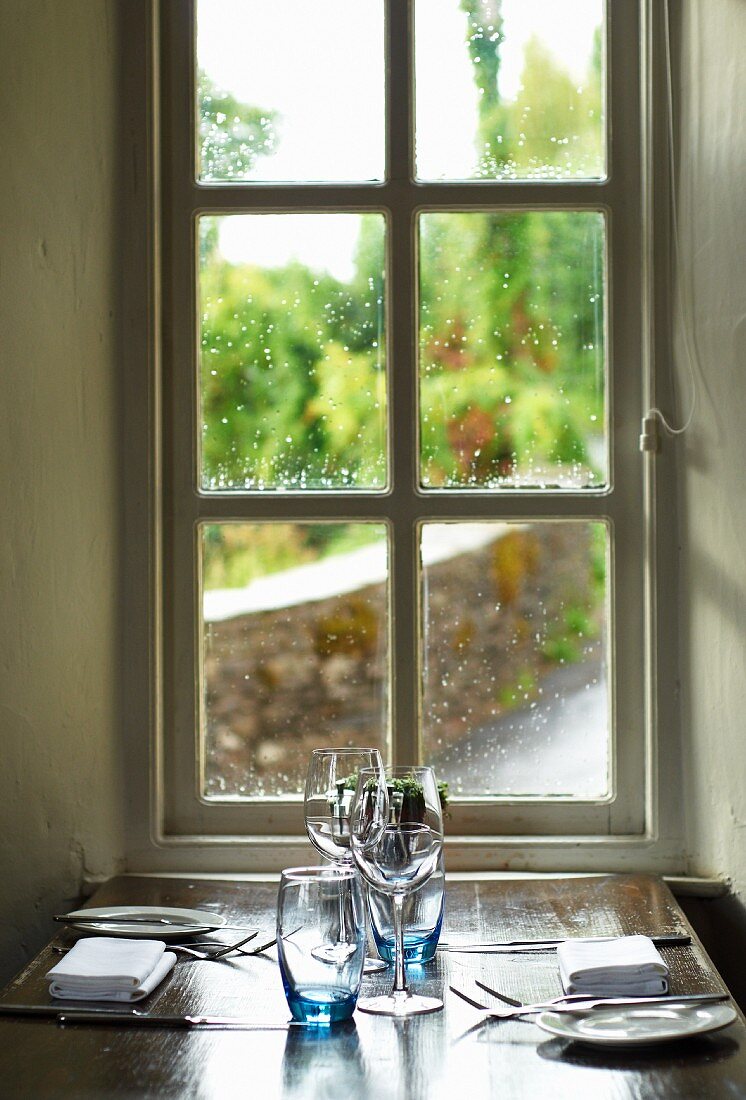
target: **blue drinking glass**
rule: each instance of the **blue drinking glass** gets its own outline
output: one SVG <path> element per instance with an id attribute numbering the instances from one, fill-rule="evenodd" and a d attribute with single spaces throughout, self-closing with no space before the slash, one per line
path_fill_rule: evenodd
<path id="1" fill-rule="evenodd" d="M 282 871 L 278 896 L 277 935 L 280 970 L 287 1001 L 294 1020 L 326 1026 L 350 1018 L 355 1008 L 361 984 L 365 954 L 365 930 L 363 900 L 359 879 L 351 867 L 301 867 Z"/>
<path id="2" fill-rule="evenodd" d="M 435 870 L 427 881 L 406 900 L 404 915 L 404 963 L 425 963 L 434 957 L 441 932 L 444 913 L 445 879 L 442 851 Z M 395 942 L 392 899 L 388 895 L 368 885 L 367 894 L 372 930 L 379 956 L 389 962 L 395 961 Z"/>

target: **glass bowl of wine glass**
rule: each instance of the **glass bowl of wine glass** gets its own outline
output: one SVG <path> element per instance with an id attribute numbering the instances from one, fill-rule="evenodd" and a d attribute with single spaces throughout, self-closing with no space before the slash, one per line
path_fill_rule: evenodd
<path id="1" fill-rule="evenodd" d="M 361 769 L 350 809 L 350 840 L 353 859 L 363 879 L 372 887 L 391 897 L 393 906 L 395 973 L 393 989 L 389 995 L 361 998 L 357 1007 L 364 1012 L 400 1017 L 436 1011 L 444 1007 L 441 999 L 413 994 L 407 986 L 404 949 L 404 906 L 407 898 L 426 883 L 438 867 L 443 845 L 443 817 L 437 782 L 432 768 L 415 765 L 384 769 Z"/>

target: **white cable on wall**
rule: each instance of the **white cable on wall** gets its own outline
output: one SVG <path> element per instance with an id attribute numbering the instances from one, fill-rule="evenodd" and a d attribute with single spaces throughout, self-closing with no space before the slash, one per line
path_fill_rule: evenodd
<path id="1" fill-rule="evenodd" d="M 651 407 L 643 421 L 643 433 L 641 437 L 641 448 L 645 450 L 652 449 L 649 442 L 655 438 L 655 420 L 659 421 L 665 430 L 672 436 L 681 435 L 689 428 L 693 420 L 697 403 L 697 390 L 695 368 L 697 357 L 693 333 L 693 308 L 690 296 L 685 300 L 682 272 L 676 180 L 676 166 L 674 142 L 673 78 L 672 71 L 670 21 L 669 16 L 669 0 L 663 0 L 666 71 L 667 111 L 667 124 L 674 259 L 676 264 L 676 302 L 679 312 L 692 396 L 690 409 L 684 423 L 678 427 L 673 426 L 661 409 L 656 406 Z"/>

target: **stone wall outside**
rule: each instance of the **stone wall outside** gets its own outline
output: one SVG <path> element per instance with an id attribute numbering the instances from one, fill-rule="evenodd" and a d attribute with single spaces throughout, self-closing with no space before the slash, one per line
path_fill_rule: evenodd
<path id="1" fill-rule="evenodd" d="M 206 624 L 204 672 L 208 794 L 273 794 L 302 792 L 308 755 L 313 747 L 359 744 L 383 746 L 387 717 L 386 683 L 387 641 L 384 585 L 378 584 L 336 597 Z M 526 703 L 540 689 L 541 679 L 564 662 L 583 659 L 598 647 L 601 607 L 591 565 L 590 530 L 586 523 L 555 523 L 516 526 L 487 546 L 426 567 L 422 597 L 429 610 L 423 691 L 424 756 L 456 743 L 475 729 Z"/>

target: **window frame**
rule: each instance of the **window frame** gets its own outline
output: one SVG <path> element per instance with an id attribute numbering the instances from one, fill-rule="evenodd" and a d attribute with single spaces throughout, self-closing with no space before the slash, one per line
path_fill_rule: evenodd
<path id="1" fill-rule="evenodd" d="M 383 519 L 410 526 L 412 537 L 397 540 L 393 563 L 393 584 L 417 593 L 415 523 L 428 519 L 601 519 L 614 523 L 611 662 L 625 691 L 611 689 L 613 713 L 634 695 L 634 715 L 625 725 L 633 731 L 611 747 L 621 751 L 614 799 L 570 803 L 549 799 L 515 799 L 457 805 L 450 828 L 449 850 L 461 865 L 496 866 L 527 859 L 516 851 L 550 852 L 552 867 L 561 866 L 560 850 L 616 850 L 654 843 L 657 833 L 654 672 L 654 492 L 651 456 L 638 453 L 639 418 L 651 392 L 648 319 L 652 258 L 649 236 L 650 176 L 642 171 L 650 139 L 642 104 L 649 76 L 650 5 L 607 3 L 608 176 L 602 181 L 420 183 L 408 177 L 412 154 L 413 104 L 406 65 L 413 4 L 387 0 L 387 175 L 384 184 L 199 184 L 194 181 L 193 4 L 164 0 L 159 9 L 153 0 L 160 45 L 153 62 L 162 83 L 153 105 L 160 124 L 156 252 L 162 365 L 156 387 L 163 414 L 155 426 L 161 482 L 155 507 L 157 587 L 155 723 L 150 786 L 151 840 L 159 848 L 253 850 L 254 865 L 271 864 L 302 838 L 302 809 L 289 801 L 220 803 L 202 798 L 194 780 L 199 771 L 194 735 L 199 608 L 195 523 L 200 519 Z M 314 511 L 303 494 L 261 495 L 249 493 L 209 494 L 196 488 L 196 361 L 183 354 L 184 331 L 190 332 L 198 349 L 194 286 L 196 255 L 193 231 L 185 258 L 183 228 L 204 213 L 332 210 L 386 212 L 392 226 L 387 268 L 388 362 L 408 362 L 413 369 L 389 374 L 389 420 L 407 418 L 416 424 L 417 332 L 415 217 L 423 210 L 501 209 L 597 209 L 606 213 L 611 264 L 607 286 L 610 427 L 624 411 L 610 442 L 610 490 L 479 492 L 452 491 L 420 491 L 416 484 L 416 431 L 391 468 L 395 487 L 391 493 L 313 493 Z M 400 756 L 410 755 L 419 699 L 416 664 L 402 665 L 393 658 L 392 726 Z M 393 627 L 400 652 L 415 652 L 419 610 L 416 598 L 408 615 L 397 614 Z M 191 386 L 177 386 L 177 362 L 191 377 Z M 630 80 L 630 42 L 641 61 Z M 339 509 L 352 496 L 352 514 Z"/>

